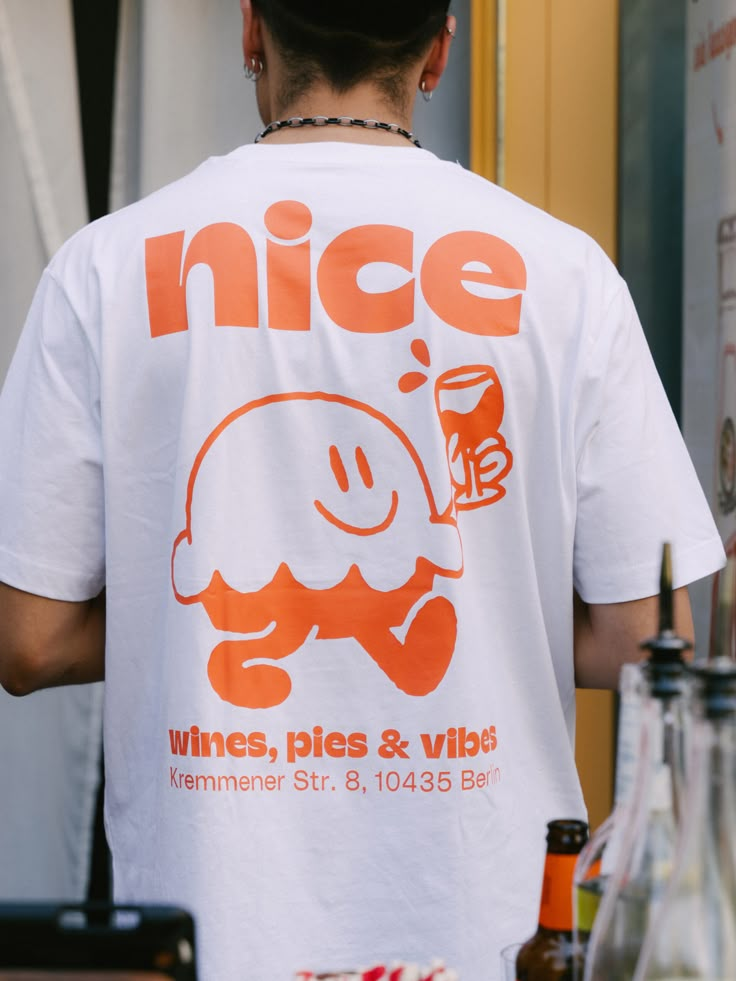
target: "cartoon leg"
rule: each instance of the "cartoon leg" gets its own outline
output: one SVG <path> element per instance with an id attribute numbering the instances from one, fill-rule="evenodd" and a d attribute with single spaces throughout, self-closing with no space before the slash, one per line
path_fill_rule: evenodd
<path id="1" fill-rule="evenodd" d="M 447 598 L 435 596 L 420 608 L 410 626 L 403 644 L 388 630 L 362 635 L 357 638 L 368 653 L 399 689 L 410 695 L 423 696 L 436 689 L 446 672 L 454 652 L 457 630 L 457 620 L 454 608 Z"/>
<path id="2" fill-rule="evenodd" d="M 292 690 L 291 679 L 285 670 L 273 664 L 245 664 L 250 660 L 263 658 L 280 659 L 296 651 L 304 642 L 310 629 L 295 629 L 294 624 L 289 623 L 282 626 L 278 625 L 266 637 L 223 641 L 215 647 L 211 654 L 208 665 L 208 677 L 213 688 L 222 699 L 232 704 L 248 708 L 269 708 L 284 702 Z"/>

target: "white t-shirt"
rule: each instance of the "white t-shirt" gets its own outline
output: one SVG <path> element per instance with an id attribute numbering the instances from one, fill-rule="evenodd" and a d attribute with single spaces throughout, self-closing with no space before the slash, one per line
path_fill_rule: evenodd
<path id="1" fill-rule="evenodd" d="M 298 968 L 341 969 L 397 959 L 425 963 L 439 956 L 466 981 L 494 979 L 502 945 L 529 936 L 536 924 L 547 820 L 585 815 L 573 757 L 572 589 L 593 604 L 656 594 L 662 542 L 672 541 L 677 585 L 711 574 L 723 561 L 720 539 L 662 390 L 626 286 L 591 239 L 459 167 L 420 149 L 329 143 L 246 146 L 77 234 L 57 255 L 43 277 L 0 403 L 0 580 L 34 593 L 73 601 L 107 590 L 106 817 L 117 900 L 180 903 L 196 916 L 202 981 L 288 981 Z"/>

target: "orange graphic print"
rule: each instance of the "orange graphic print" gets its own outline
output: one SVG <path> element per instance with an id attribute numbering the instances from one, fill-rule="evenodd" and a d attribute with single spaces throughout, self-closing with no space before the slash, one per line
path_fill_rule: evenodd
<path id="1" fill-rule="evenodd" d="M 243 228 L 230 222 L 223 222 L 208 226 L 198 231 L 191 241 L 183 258 L 185 232 L 176 232 L 145 240 L 146 280 L 151 336 L 156 337 L 189 330 L 186 294 L 186 281 L 191 268 L 203 262 L 212 269 L 215 299 L 214 319 L 216 324 L 257 328 L 259 322 L 258 307 L 256 254 L 252 240 Z"/>
<path id="2" fill-rule="evenodd" d="M 197 264 L 208 267 L 213 281 L 215 325 L 260 329 L 259 278 L 266 276 L 267 330 L 311 331 L 312 306 L 318 302 L 331 322 L 339 329 L 361 334 L 381 334 L 406 329 L 415 322 L 417 302 L 426 304 L 444 323 L 457 330 L 485 337 L 507 337 L 519 333 L 522 300 L 527 287 L 527 271 L 523 258 L 509 242 L 487 233 L 472 230 L 451 232 L 430 244 L 423 256 L 417 255 L 414 232 L 398 225 L 370 224 L 347 228 L 318 250 L 310 239 L 313 215 L 304 203 L 291 199 L 270 204 L 262 219 L 267 233 L 265 262 L 248 230 L 232 222 L 219 222 L 200 228 L 191 238 L 181 229 L 145 240 L 145 268 L 150 336 L 157 338 L 189 330 L 186 296 L 188 275 Z M 375 265 L 386 265 L 403 274 L 403 284 L 384 290 L 367 290 L 361 275 Z"/>
<path id="3" fill-rule="evenodd" d="M 443 431 L 446 437 L 453 481 L 456 490 L 455 501 L 458 509 L 474 508 L 488 504 L 503 497 L 506 491 L 501 483 L 512 467 L 512 455 L 499 431 L 504 411 L 503 391 L 495 370 L 486 364 L 450 370 L 440 376 L 435 385 L 435 399 Z"/>
<path id="4" fill-rule="evenodd" d="M 436 397 L 448 448 L 447 505 L 440 513 L 422 460 L 405 433 L 390 418 L 365 403 L 334 394 L 297 392 L 270 396 L 246 404 L 225 418 L 206 440 L 195 460 L 187 487 L 186 525 L 174 542 L 171 564 L 173 590 L 180 604 L 201 603 L 215 629 L 239 636 L 219 641 L 209 657 L 208 676 L 213 689 L 227 702 L 249 708 L 270 708 L 288 699 L 293 683 L 283 661 L 311 639 L 353 638 L 398 689 L 410 696 L 425 696 L 438 687 L 452 662 L 458 623 L 452 602 L 434 590 L 438 578 L 459 578 L 463 572 L 462 549 L 455 509 L 491 503 L 505 493 L 500 482 L 511 466 L 511 456 L 497 430 L 504 410 L 501 388 L 493 369 L 474 366 L 439 376 Z M 476 394 L 473 411 L 453 402 L 454 385 Z M 489 464 L 492 452 L 501 453 L 503 466 Z"/>
<path id="5" fill-rule="evenodd" d="M 504 410 L 503 391 L 495 369 L 488 365 L 471 365 L 452 369 L 441 374 L 435 384 L 435 403 L 445 437 L 455 493 L 454 500 L 458 510 L 474 508 L 490 504 L 504 496 L 506 492 L 502 482 L 512 468 L 513 458 L 500 431 Z M 406 372 L 399 380 L 399 389 L 408 394 L 429 380 L 424 372 Z M 429 368 L 431 359 L 426 343 L 419 338 L 411 343 L 412 354 L 424 367 Z"/>

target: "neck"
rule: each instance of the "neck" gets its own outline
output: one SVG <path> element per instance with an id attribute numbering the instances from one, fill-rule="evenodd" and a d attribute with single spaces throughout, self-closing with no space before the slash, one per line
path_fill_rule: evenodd
<path id="1" fill-rule="evenodd" d="M 395 124 L 409 133 L 412 127 L 411 98 L 407 97 L 398 104 L 391 103 L 371 85 L 360 85 L 344 93 L 337 93 L 327 86 L 317 84 L 297 99 L 286 104 L 273 100 L 273 104 L 265 109 L 273 114 L 263 122 L 267 125 L 276 121 L 292 118 L 335 117 L 345 117 L 364 120 L 377 120 L 382 123 Z M 381 128 L 331 125 L 322 126 L 286 127 L 270 133 L 266 138 L 269 143 L 283 142 L 344 141 L 385 145 L 406 145 L 406 138 L 398 133 Z"/>

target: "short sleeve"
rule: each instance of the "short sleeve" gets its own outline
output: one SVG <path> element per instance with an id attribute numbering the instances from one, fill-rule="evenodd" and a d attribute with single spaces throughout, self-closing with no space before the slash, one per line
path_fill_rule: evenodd
<path id="1" fill-rule="evenodd" d="M 47 269 L 41 279 L 0 397 L 0 581 L 35 594 L 67 601 L 83 601 L 98 594 L 104 585 L 104 508 L 100 419 L 100 388 L 98 367 L 88 338 L 60 285 Z"/>
<path id="2" fill-rule="evenodd" d="M 588 603 L 610 603 L 642 598 L 658 593 L 662 545 L 671 542 L 676 588 L 713 573 L 726 562 L 721 539 L 659 377 L 628 290 L 620 279 L 618 288 L 597 326 L 586 360 L 576 422 L 577 470 L 577 510 L 574 555 L 574 582 L 579 595 Z"/>

